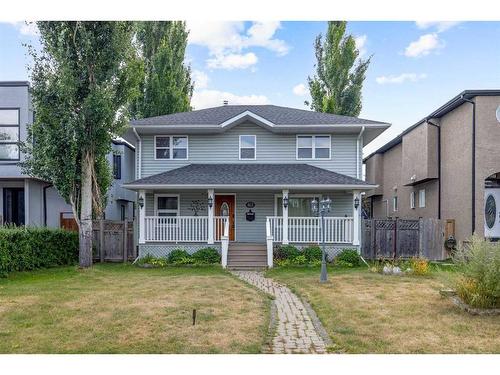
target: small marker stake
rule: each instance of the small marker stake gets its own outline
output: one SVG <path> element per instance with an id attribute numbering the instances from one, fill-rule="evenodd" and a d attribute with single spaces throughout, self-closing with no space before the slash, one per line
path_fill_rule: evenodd
<path id="1" fill-rule="evenodd" d="M 196 322 L 196 309 L 193 309 L 192 318 L 192 325 L 194 326 Z"/>

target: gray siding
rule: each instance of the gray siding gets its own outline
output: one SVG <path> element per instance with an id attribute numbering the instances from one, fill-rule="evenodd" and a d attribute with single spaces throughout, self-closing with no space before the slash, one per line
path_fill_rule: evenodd
<path id="1" fill-rule="evenodd" d="M 141 177 L 145 177 L 194 163 L 306 163 L 350 176 L 356 177 L 356 156 L 357 134 L 331 134 L 332 144 L 331 160 L 296 160 L 296 134 L 275 134 L 255 124 L 241 124 L 221 134 L 205 135 L 189 135 L 189 155 L 188 160 L 155 160 L 154 151 L 154 135 L 142 135 L 142 172 Z M 257 160 L 239 160 L 239 136 L 247 134 L 256 135 L 257 151 Z M 361 154 L 360 152 L 358 163 L 361 163 Z"/>
<path id="2" fill-rule="evenodd" d="M 236 192 L 235 223 L 235 240 L 238 242 L 265 242 L 265 229 L 266 217 L 275 215 L 275 195 L 281 193 L 277 191 L 240 191 Z M 180 196 L 180 216 L 192 216 L 193 212 L 190 208 L 192 200 L 200 200 L 205 203 L 207 198 L 207 191 L 171 191 L 167 192 L 157 191 L 156 192 L 146 193 L 146 216 L 154 216 L 154 194 L 174 194 Z M 352 193 L 337 191 L 334 191 L 323 194 L 329 196 L 333 201 L 332 210 L 329 216 L 352 216 Z M 250 201 L 254 202 L 256 207 L 251 210 L 256 213 L 254 222 L 246 221 L 245 214 L 249 209 L 244 205 Z M 201 216 L 207 216 L 206 206 L 205 209 L 198 214 Z M 291 195 L 295 194 L 300 194 L 300 192 L 290 192 Z M 216 191 L 216 194 L 224 194 L 224 192 Z M 308 192 L 307 194 L 317 194 Z"/>

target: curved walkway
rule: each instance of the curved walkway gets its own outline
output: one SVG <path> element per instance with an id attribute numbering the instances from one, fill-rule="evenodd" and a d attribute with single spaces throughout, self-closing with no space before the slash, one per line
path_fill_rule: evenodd
<path id="1" fill-rule="evenodd" d="M 241 279 L 275 297 L 275 304 L 277 309 L 278 321 L 276 333 L 272 341 L 271 352 L 276 354 L 293 353 L 326 353 L 326 346 L 325 341 L 314 326 L 313 320 L 302 302 L 289 288 L 263 276 L 262 272 L 250 271 L 234 271 L 233 273 Z"/>

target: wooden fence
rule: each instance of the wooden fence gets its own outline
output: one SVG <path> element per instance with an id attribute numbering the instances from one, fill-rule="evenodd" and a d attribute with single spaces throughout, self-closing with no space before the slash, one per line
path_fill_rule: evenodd
<path id="1" fill-rule="evenodd" d="M 106 262 L 115 262 L 132 260 L 137 257 L 136 247 L 134 243 L 134 237 L 133 222 L 127 220 L 123 221 L 98 220 L 93 222 L 93 257 L 95 261 Z"/>
<path id="2" fill-rule="evenodd" d="M 361 252 L 364 258 L 369 259 L 424 257 L 431 260 L 441 260 L 447 257 L 444 247 L 444 224 L 442 220 L 432 219 L 368 219 L 362 221 L 362 247 Z"/>

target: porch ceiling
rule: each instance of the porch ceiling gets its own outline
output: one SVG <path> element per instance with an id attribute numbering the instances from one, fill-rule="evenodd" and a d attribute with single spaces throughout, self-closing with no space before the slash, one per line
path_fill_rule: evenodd
<path id="1" fill-rule="evenodd" d="M 315 189 L 319 188 L 328 189 L 348 189 L 367 190 L 377 187 L 361 180 L 348 176 L 306 164 L 192 164 L 186 166 L 140 179 L 123 185 L 123 187 L 133 190 L 161 188 L 239 188 L 288 188 Z"/>

